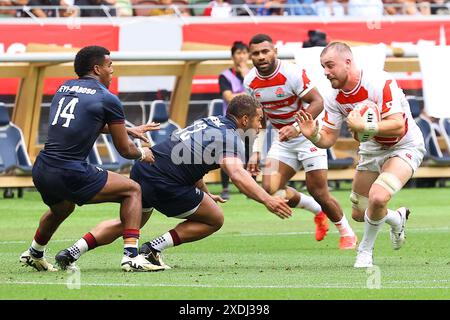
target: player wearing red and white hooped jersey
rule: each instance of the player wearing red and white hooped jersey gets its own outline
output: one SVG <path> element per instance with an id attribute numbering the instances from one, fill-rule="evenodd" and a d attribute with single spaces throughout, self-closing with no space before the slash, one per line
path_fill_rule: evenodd
<path id="1" fill-rule="evenodd" d="M 299 111 L 298 122 L 302 133 L 317 146 L 325 148 L 332 146 L 338 138 L 341 125 L 345 120 L 351 132 L 367 134 L 373 138 L 360 144 L 359 151 L 360 156 L 350 198 L 353 209 L 352 216 L 356 221 L 365 222 L 364 235 L 358 249 L 358 253 L 354 267 L 372 267 L 374 245 L 378 231 L 386 221 L 391 227 L 391 241 L 394 249 L 399 249 L 405 242 L 405 225 L 410 212 L 408 208 L 402 207 L 394 211 L 386 207 L 392 196 L 402 188 L 411 177 L 422 161 L 425 151 L 423 136 L 411 115 L 408 103 L 402 91 L 391 76 L 383 71 L 371 71 L 361 70 L 355 65 L 350 47 L 344 43 L 335 42 L 330 44 L 321 52 L 321 63 L 333 89 L 324 93 L 325 115 L 322 129 L 320 131 L 314 119 L 308 112 Z M 377 104 L 381 119 L 377 124 L 365 123 L 359 112 L 354 109 L 357 103 L 369 100 Z"/>
<path id="2" fill-rule="evenodd" d="M 321 241 L 328 231 L 327 216 L 337 227 L 341 236 L 339 247 L 343 249 L 353 249 L 356 245 L 356 236 L 347 221 L 339 204 L 330 194 L 328 190 L 327 177 L 328 164 L 326 150 L 318 148 L 307 139 L 299 134 L 299 128 L 295 126 L 296 113 L 300 110 L 308 110 L 316 117 L 323 111 L 323 101 L 319 93 L 309 79 L 305 71 L 294 64 L 277 59 L 277 52 L 270 37 L 266 35 L 260 34 L 253 37 L 249 43 L 250 55 L 254 66 L 245 77 L 244 83 L 247 93 L 253 96 L 261 103 L 266 117 L 277 130 L 279 138 L 274 140 L 267 155 L 263 175 L 263 187 L 271 194 L 277 193 L 289 200 L 289 206 L 294 207 L 304 208 L 315 214 L 316 232 L 316 240 Z M 293 188 L 286 186 L 287 182 L 303 167 L 305 171 L 307 188 L 312 197 L 300 193 Z M 253 174 L 258 174 L 259 151 L 257 147 L 249 161 L 248 169 Z M 259 146 L 258 140 L 254 145 Z"/>

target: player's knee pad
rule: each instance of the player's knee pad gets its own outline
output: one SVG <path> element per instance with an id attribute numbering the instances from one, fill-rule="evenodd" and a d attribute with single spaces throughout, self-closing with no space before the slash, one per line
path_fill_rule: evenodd
<path id="1" fill-rule="evenodd" d="M 368 199 L 367 197 L 363 196 L 358 194 L 353 191 L 352 190 L 350 196 L 350 200 L 352 203 L 352 208 L 353 208 L 362 212 L 363 212 L 367 209 L 369 200 Z"/>
<path id="2" fill-rule="evenodd" d="M 382 172 L 374 182 L 375 183 L 383 187 L 391 196 L 400 191 L 403 185 L 403 184 L 398 177 L 391 173 L 387 172 Z"/>

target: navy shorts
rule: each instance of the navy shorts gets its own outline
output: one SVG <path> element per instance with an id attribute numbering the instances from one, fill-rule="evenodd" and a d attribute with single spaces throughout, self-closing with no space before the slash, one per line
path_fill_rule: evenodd
<path id="1" fill-rule="evenodd" d="M 107 171 L 96 167 L 87 163 L 82 164 L 83 171 L 78 170 L 62 169 L 48 164 L 38 157 L 37 158 L 32 171 L 33 181 L 43 200 L 49 207 L 65 200 L 73 202 L 80 206 L 88 202 L 103 189 L 107 181 L 108 175 Z"/>
<path id="2" fill-rule="evenodd" d="M 153 208 L 164 214 L 168 217 L 184 218 L 194 213 L 199 206 L 205 193 L 192 185 L 182 185 L 171 179 L 158 174 L 155 169 L 146 170 L 145 177 L 142 173 L 139 165 L 135 164 L 132 169 L 130 174 L 130 178 L 137 182 L 141 186 L 142 196 L 142 207 L 144 212 L 148 212 Z"/>

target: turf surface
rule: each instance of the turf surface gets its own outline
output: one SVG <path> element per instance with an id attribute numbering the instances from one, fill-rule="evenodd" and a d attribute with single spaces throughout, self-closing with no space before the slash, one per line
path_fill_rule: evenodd
<path id="1" fill-rule="evenodd" d="M 119 268 L 123 243 L 119 239 L 110 246 L 101 247 L 84 255 L 78 263 L 81 271 L 79 275 L 62 272 L 52 273 L 39 273 L 19 265 L 18 257 L 29 245 L 41 215 L 46 209 L 37 192 L 25 192 L 24 199 L 0 199 L 0 299 L 180 299 L 296 299 L 450 299 L 450 189 L 404 189 L 392 201 L 391 209 L 405 205 L 413 209 L 407 227 L 407 243 L 400 251 L 393 251 L 390 246 L 388 226 L 378 235 L 374 258 L 378 269 L 370 271 L 353 269 L 355 251 L 338 251 L 338 235 L 333 225 L 324 241 L 314 241 L 314 225 L 311 213 L 298 209 L 290 220 L 282 220 L 271 214 L 261 205 L 236 192 L 228 203 L 224 204 L 225 224 L 219 232 L 203 240 L 169 249 L 165 252 L 165 261 L 174 269 L 155 273 L 122 273 Z M 52 262 L 59 249 L 67 247 L 100 221 L 118 216 L 118 204 L 99 204 L 80 207 L 64 222 L 51 241 L 47 255 Z M 142 240 L 148 240 L 172 228 L 178 222 L 156 212 L 142 231 Z M 332 192 L 343 206 L 348 218 L 350 215 L 349 190 Z M 359 237 L 362 237 L 363 224 L 350 221 Z M 219 191 L 218 186 L 212 186 L 212 190 Z M 379 289 L 368 289 L 379 284 Z"/>

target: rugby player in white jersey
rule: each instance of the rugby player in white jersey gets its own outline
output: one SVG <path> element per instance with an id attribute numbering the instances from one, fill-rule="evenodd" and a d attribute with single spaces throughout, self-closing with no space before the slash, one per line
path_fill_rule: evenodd
<path id="1" fill-rule="evenodd" d="M 263 173 L 263 187 L 270 194 L 277 194 L 289 199 L 288 204 L 293 208 L 303 208 L 315 214 L 316 232 L 316 240 L 320 241 L 324 238 L 328 230 L 327 217 L 335 224 L 340 234 L 339 248 L 344 249 L 355 249 L 357 240 L 338 202 L 328 191 L 327 176 L 328 163 L 325 149 L 319 149 L 308 140 L 300 134 L 300 130 L 296 122 L 296 113 L 300 110 L 307 109 L 315 118 L 323 111 L 323 102 L 322 97 L 307 77 L 306 72 L 294 64 L 277 59 L 277 51 L 271 38 L 264 34 L 257 34 L 249 41 L 250 56 L 254 65 L 244 79 L 244 85 L 248 94 L 256 98 L 262 105 L 265 116 L 278 131 L 279 138 L 274 140 L 268 153 Z M 307 188 L 312 197 L 301 193 L 285 184 L 303 167 L 305 171 Z M 259 172 L 260 144 L 257 140 L 254 144 L 254 149 L 248 165 L 248 170 L 255 175 Z M 264 139 L 264 134 L 260 134 L 257 139 Z"/>
<path id="2" fill-rule="evenodd" d="M 354 220 L 365 223 L 364 235 L 359 245 L 357 257 L 354 267 L 359 268 L 371 267 L 373 263 L 373 249 L 377 234 L 385 222 L 391 226 L 390 235 L 393 248 L 400 249 L 405 240 L 405 226 L 410 210 L 404 207 L 395 210 L 387 209 L 388 203 L 392 196 L 402 188 L 420 165 L 425 153 L 424 140 L 420 130 L 411 115 L 409 105 L 403 93 L 392 76 L 382 70 L 378 71 L 361 70 L 355 65 L 352 52 L 349 46 L 340 42 L 332 42 L 321 53 L 321 61 L 325 75 L 331 83 L 330 92 L 321 92 L 324 98 L 325 113 L 323 126 L 320 131 L 312 115 L 304 111 L 299 112 L 297 121 L 303 134 L 318 147 L 327 148 L 335 144 L 342 124 L 346 120 L 349 129 L 355 133 L 367 133 L 371 138 L 359 146 L 359 161 L 357 165 L 350 198 L 353 209 L 352 215 Z M 380 121 L 372 124 L 366 123 L 358 111 L 352 109 L 365 100 L 374 102 L 380 114 Z"/>

